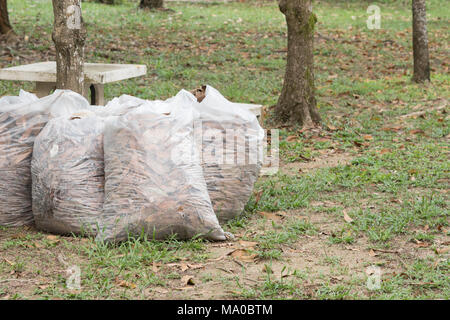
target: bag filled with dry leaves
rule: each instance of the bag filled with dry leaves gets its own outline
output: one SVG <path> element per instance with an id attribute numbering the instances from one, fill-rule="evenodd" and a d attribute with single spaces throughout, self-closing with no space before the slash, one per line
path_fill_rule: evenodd
<path id="1" fill-rule="evenodd" d="M 51 119 L 35 140 L 33 154 L 31 170 L 32 174 L 32 183 L 33 213 L 36 226 L 40 229 L 59 234 L 79 234 L 96 236 L 99 220 L 103 206 L 104 194 L 104 165 L 103 144 L 104 118 L 96 116 L 94 112 L 88 111 L 81 111 L 70 116 Z"/>
<path id="2" fill-rule="evenodd" d="M 166 101 L 155 101 L 142 105 L 122 116 L 110 117 L 106 120 L 104 138 L 105 170 L 105 200 L 102 221 L 102 227 L 96 239 L 100 241 L 125 241 L 129 236 L 134 237 L 145 235 L 150 238 L 163 239 L 175 234 L 179 240 L 199 236 L 212 240 L 225 240 L 225 235 L 213 211 L 193 139 L 193 122 L 192 95 L 186 91 L 182 91 L 175 97 Z"/>
<path id="3" fill-rule="evenodd" d="M 29 101 L 17 104 L 8 104 L 0 105 L 0 221 L 0 225 L 7 226 L 18 226 L 32 223 L 33 219 L 32 210 L 31 183 L 31 160 L 34 140 L 51 118 L 72 114 L 78 110 L 86 109 L 89 105 L 86 99 L 80 95 L 70 91 L 57 90 L 54 94 L 35 101 Z"/>
<path id="4" fill-rule="evenodd" d="M 195 127 L 198 144 L 201 148 L 201 162 L 211 201 L 215 212 L 220 222 L 223 223 L 241 214 L 251 195 L 262 165 L 264 131 L 254 114 L 238 105 L 229 101 L 215 89 L 209 86 L 205 86 L 193 92 L 198 100 L 193 106 L 198 113 L 199 119 L 196 123 Z"/>

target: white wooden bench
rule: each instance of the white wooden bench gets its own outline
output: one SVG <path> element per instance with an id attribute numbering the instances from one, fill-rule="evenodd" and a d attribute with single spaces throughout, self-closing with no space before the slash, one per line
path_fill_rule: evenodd
<path id="1" fill-rule="evenodd" d="M 85 95 L 91 104 L 96 105 L 105 105 L 104 92 L 104 85 L 108 83 L 114 82 L 145 75 L 147 72 L 147 67 L 144 65 L 118 64 L 87 63 L 84 65 L 85 81 Z M 40 98 L 49 95 L 56 87 L 56 62 L 52 61 L 43 62 L 0 69 L 0 80 L 23 81 L 31 81 L 35 82 L 36 90 L 36 95 Z"/>

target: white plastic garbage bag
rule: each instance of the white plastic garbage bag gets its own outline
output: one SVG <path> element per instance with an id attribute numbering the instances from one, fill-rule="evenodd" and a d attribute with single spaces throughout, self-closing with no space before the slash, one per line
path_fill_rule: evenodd
<path id="1" fill-rule="evenodd" d="M 130 236 L 138 236 L 145 234 L 148 238 L 163 239 L 175 233 L 179 239 L 187 239 L 198 235 L 211 240 L 225 240 L 225 236 L 213 211 L 193 139 L 193 119 L 192 98 L 188 92 L 182 91 L 175 97 L 164 102 L 158 101 L 148 102 L 120 117 L 110 117 L 106 120 L 104 139 L 105 169 L 105 199 L 101 230 L 96 239 L 106 241 L 124 241 Z"/>
<path id="2" fill-rule="evenodd" d="M 96 111 L 97 115 L 101 116 L 106 117 L 113 115 L 118 116 L 123 115 L 141 105 L 148 103 L 149 101 L 128 95 L 122 95 L 121 97 L 115 98 L 106 104 L 105 108 Z"/>
<path id="3" fill-rule="evenodd" d="M 32 223 L 33 219 L 32 210 L 31 183 L 31 161 L 33 146 L 36 137 L 51 118 L 62 116 L 67 116 L 79 110 L 85 109 L 90 105 L 85 98 L 71 91 L 57 90 L 53 94 L 39 100 L 23 102 L 18 104 L 6 104 L 0 105 L 0 218 L 0 226 L 18 226 Z"/>
<path id="4" fill-rule="evenodd" d="M 32 102 L 38 100 L 37 96 L 31 93 L 25 91 L 21 89 L 19 93 L 19 96 L 10 96 L 0 97 L 0 109 L 2 105 L 3 106 L 8 105 L 21 103 Z"/>
<path id="5" fill-rule="evenodd" d="M 104 201 L 104 164 L 103 143 L 104 119 L 89 111 L 82 111 L 67 117 L 61 117 L 50 120 L 35 140 L 31 167 L 32 175 L 32 185 L 33 213 L 36 226 L 40 229 L 58 234 L 69 234 L 96 235 Z"/>
<path id="6" fill-rule="evenodd" d="M 202 166 L 210 197 L 215 212 L 220 222 L 225 222 L 241 214 L 251 195 L 262 165 L 264 131 L 260 125 L 255 115 L 237 104 L 230 102 L 211 86 L 207 86 L 204 99 L 199 103 L 194 103 L 194 107 L 198 114 L 198 120 L 195 126 L 201 152 Z"/>

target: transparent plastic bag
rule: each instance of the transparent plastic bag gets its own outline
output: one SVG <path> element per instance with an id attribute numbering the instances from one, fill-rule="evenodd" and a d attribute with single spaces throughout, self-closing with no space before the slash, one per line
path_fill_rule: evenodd
<path id="1" fill-rule="evenodd" d="M 1 97 L 0 100 L 0 113 L 1 111 L 1 106 L 9 105 L 14 104 L 31 102 L 36 101 L 38 100 L 37 96 L 31 93 L 29 93 L 21 89 L 19 93 L 19 96 L 9 96 Z"/>
<path id="2" fill-rule="evenodd" d="M 148 101 L 128 95 L 122 95 L 121 97 L 115 98 L 106 104 L 106 106 L 96 111 L 97 115 L 105 117 L 112 116 L 112 115 L 119 116 L 123 115 L 132 110 L 143 104 L 146 104 Z"/>
<path id="3" fill-rule="evenodd" d="M 35 140 L 31 168 L 32 180 L 33 213 L 36 226 L 40 229 L 59 234 L 70 234 L 70 233 L 96 236 L 104 200 L 104 164 L 103 143 L 104 119 L 89 111 L 82 111 L 69 117 L 62 117 L 50 120 Z"/>
<path id="4" fill-rule="evenodd" d="M 52 117 L 67 116 L 79 110 L 86 109 L 89 104 L 85 98 L 71 91 L 58 90 L 53 94 L 35 101 L 28 101 L 16 104 L 5 104 L 0 106 L 0 204 L 0 225 L 7 226 L 19 226 L 32 223 L 33 219 L 32 210 L 31 183 L 31 162 L 33 146 L 36 137 Z"/>
<path id="5" fill-rule="evenodd" d="M 264 131 L 254 114 L 238 105 L 229 101 L 213 88 L 207 85 L 203 101 L 194 103 L 194 107 L 197 112 L 198 120 L 195 125 L 198 144 L 200 146 L 201 162 L 205 179 L 212 204 L 219 221 L 223 223 L 240 215 L 243 211 L 252 193 L 262 165 Z"/>
<path id="6" fill-rule="evenodd" d="M 184 99 L 191 101 L 194 109 L 193 114 L 195 121 L 195 141 L 201 155 L 201 162 L 211 201 L 215 212 L 220 222 L 225 222 L 241 214 L 251 195 L 262 165 L 262 145 L 264 137 L 264 132 L 254 114 L 238 105 L 229 101 L 214 88 L 207 86 L 203 98 L 199 104 L 195 96 L 184 91 Z M 176 97 L 163 101 L 148 101 L 125 95 L 115 99 L 111 103 L 115 110 L 131 110 L 137 105 L 159 114 L 169 113 L 171 103 Z"/>
<path id="7" fill-rule="evenodd" d="M 174 234 L 181 240 L 199 236 L 212 240 L 225 240 L 225 235 L 213 211 L 200 165 L 193 138 L 193 117 L 192 100 L 187 91 L 182 91 L 175 97 L 164 102 L 158 101 L 148 102 L 123 116 L 108 118 L 105 125 L 104 145 L 105 161 L 105 200 L 102 220 L 103 226 L 96 240 L 111 241 L 124 241 L 130 236 L 138 236 L 145 234 L 149 238 L 164 239 Z M 153 112 L 154 108 L 170 112 L 169 113 Z"/>

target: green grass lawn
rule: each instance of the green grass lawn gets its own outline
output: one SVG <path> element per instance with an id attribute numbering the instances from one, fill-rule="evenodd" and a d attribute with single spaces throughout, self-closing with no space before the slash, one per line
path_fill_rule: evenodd
<path id="1" fill-rule="evenodd" d="M 260 179 L 244 216 L 229 223 L 225 228 L 236 235 L 236 242 L 218 244 L 195 240 L 184 242 L 173 240 L 162 242 L 138 240 L 111 247 L 96 244 L 90 239 L 53 236 L 28 228 L 4 228 L 0 230 L 0 299 L 119 298 L 123 299 L 196 298 L 344 299 L 450 299 L 449 260 L 450 233 L 448 205 L 449 175 L 449 118 L 447 112 L 449 89 L 448 55 L 450 6 L 446 1 L 428 0 L 428 12 L 432 81 L 424 86 L 411 83 L 412 69 L 411 13 L 409 1 L 379 1 L 382 17 L 381 30 L 368 30 L 366 25 L 368 1 L 321 1 L 314 4 L 318 20 L 315 46 L 316 80 L 319 110 L 324 120 L 324 129 L 303 132 L 297 128 L 283 128 L 280 133 L 281 168 L 277 175 Z M 206 83 L 215 87 L 232 101 L 264 104 L 267 116 L 266 128 L 270 128 L 271 110 L 281 91 L 286 55 L 286 24 L 275 2 L 212 4 L 166 3 L 171 12 L 140 12 L 134 3 L 112 6 L 83 2 L 83 13 L 88 32 L 86 52 L 88 62 L 134 63 L 148 65 L 147 76 L 109 85 L 106 89 L 107 98 L 128 94 L 150 99 L 170 97 L 183 88 L 190 89 Z M 0 47 L 0 67 L 54 59 L 51 1 L 9 0 L 10 18 L 17 34 L 28 39 L 16 47 Z M 81 290 L 67 290 L 65 268 L 60 257 L 81 267 Z M 17 94 L 19 89 L 33 90 L 31 83 L 0 81 L 0 95 Z M 367 289 L 367 267 L 377 265 L 382 271 L 381 289 Z M 195 285 L 185 285 L 185 275 L 193 276 Z"/>

